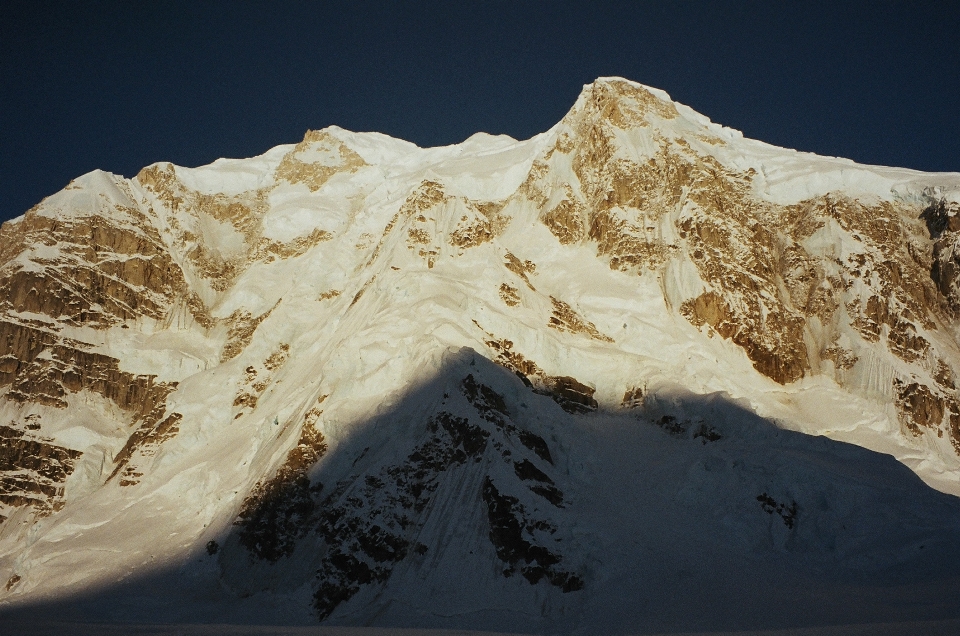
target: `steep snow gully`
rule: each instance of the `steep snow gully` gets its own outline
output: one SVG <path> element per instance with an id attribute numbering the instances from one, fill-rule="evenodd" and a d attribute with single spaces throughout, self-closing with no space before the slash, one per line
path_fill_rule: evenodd
<path id="1" fill-rule="evenodd" d="M 554 128 L 525 142 L 481 133 L 455 146 L 425 149 L 381 135 L 328 128 L 249 160 L 222 160 L 196 169 L 155 163 L 131 180 L 98 171 L 85 175 L 0 229 L 0 624 L 10 633 L 465 633 L 461 631 L 594 634 L 684 633 L 955 633 L 960 627 L 960 346 L 959 174 L 928 174 L 800 153 L 748 140 L 646 86 L 604 77 L 585 88 L 571 111 Z"/>

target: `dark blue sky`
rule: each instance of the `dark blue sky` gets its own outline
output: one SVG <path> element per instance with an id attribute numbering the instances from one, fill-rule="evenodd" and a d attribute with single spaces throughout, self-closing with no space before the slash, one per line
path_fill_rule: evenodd
<path id="1" fill-rule="evenodd" d="M 132 177 L 143 166 L 162 159 L 193 167 L 221 157 L 250 157 L 278 144 L 298 141 L 306 129 L 336 124 L 352 130 L 376 130 L 424 145 L 456 144 L 478 130 L 526 138 L 551 126 L 569 109 L 583 85 L 602 75 L 619 75 L 660 88 L 718 122 L 770 143 L 861 161 L 935 171 L 960 171 L 960 2 L 716 2 L 543 2 L 345 3 L 337 9 L 332 3 L 132 2 L 43 3 L 6 1 L 0 9 L 0 219 L 15 217 L 80 174 L 99 168 Z"/>

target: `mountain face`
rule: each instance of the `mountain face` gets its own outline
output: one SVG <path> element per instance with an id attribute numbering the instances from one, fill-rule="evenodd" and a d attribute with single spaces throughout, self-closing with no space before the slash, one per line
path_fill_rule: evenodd
<path id="1" fill-rule="evenodd" d="M 478 134 L 456 146 L 423 149 L 382 135 L 327 128 L 248 160 L 224 160 L 193 169 L 155 163 L 131 179 L 94 171 L 0 228 L 0 598 L 7 611 L 71 606 L 78 616 L 104 620 L 332 623 L 606 633 L 677 627 L 798 625 L 857 619 L 954 618 L 960 543 L 960 176 L 867 166 L 773 147 L 721 127 L 657 90 L 614 77 L 589 84 L 561 123 L 528 141 Z"/>

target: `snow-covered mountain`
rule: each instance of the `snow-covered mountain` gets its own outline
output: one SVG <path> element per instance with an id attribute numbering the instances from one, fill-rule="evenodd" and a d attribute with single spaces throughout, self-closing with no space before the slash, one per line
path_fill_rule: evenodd
<path id="1" fill-rule="evenodd" d="M 257 157 L 190 168 L 155 163 L 130 179 L 98 171 L 85 175 L 0 229 L 0 609 L 35 612 L 45 607 L 95 620 L 329 623 L 593 633 L 708 626 L 740 627 L 955 617 L 960 542 L 960 176 L 870 166 L 773 147 L 718 125 L 659 91 L 616 77 L 588 84 L 569 113 L 552 129 L 526 141 L 479 133 L 455 146 L 426 149 L 379 134 L 327 128 Z"/>

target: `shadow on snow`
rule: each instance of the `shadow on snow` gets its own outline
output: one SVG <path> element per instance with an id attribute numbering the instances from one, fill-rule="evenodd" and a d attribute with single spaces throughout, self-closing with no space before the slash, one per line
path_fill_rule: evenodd
<path id="1" fill-rule="evenodd" d="M 721 395 L 660 394 L 635 400 L 635 408 L 607 411 L 572 407 L 470 350 L 448 353 L 439 371 L 328 448 L 322 437 L 305 434 L 283 464 L 253 490 L 215 542 L 196 546 L 193 556 L 165 570 L 136 572 L 116 584 L 58 600 L 7 606 L 0 620 L 295 625 L 363 625 L 523 632 L 648 633 L 683 630 L 760 629 L 960 618 L 960 500 L 932 489 L 892 457 L 840 442 L 783 430 Z"/>

